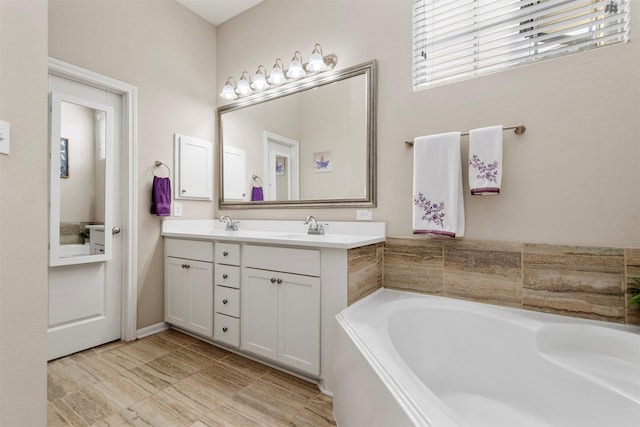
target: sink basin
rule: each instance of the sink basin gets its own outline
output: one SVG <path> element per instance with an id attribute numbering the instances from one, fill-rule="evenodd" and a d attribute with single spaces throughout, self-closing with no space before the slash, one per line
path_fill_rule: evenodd
<path id="1" fill-rule="evenodd" d="M 319 240 L 323 239 L 326 235 L 313 235 L 301 233 L 290 233 L 286 234 L 281 234 L 273 237 L 282 238 L 283 238 L 295 240 Z"/>
<path id="2" fill-rule="evenodd" d="M 209 232 L 209 234 L 214 235 L 235 235 L 233 234 L 238 232 L 236 231 L 227 231 L 223 229 L 214 229 Z"/>

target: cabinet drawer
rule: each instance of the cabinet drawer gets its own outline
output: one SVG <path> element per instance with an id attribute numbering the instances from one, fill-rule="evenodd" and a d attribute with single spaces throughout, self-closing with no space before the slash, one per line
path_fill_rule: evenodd
<path id="1" fill-rule="evenodd" d="M 229 287 L 238 288 L 240 287 L 240 267 L 216 264 L 215 269 L 215 284 Z"/>
<path id="2" fill-rule="evenodd" d="M 213 242 L 183 240 L 177 239 L 165 238 L 165 256 L 174 257 L 197 260 L 208 262 L 213 262 Z"/>
<path id="3" fill-rule="evenodd" d="M 240 317 L 240 300 L 239 289 L 228 288 L 220 286 L 215 286 L 215 304 L 214 306 L 216 313 L 224 314 L 229 316 Z"/>
<path id="4" fill-rule="evenodd" d="M 223 314 L 215 313 L 214 320 L 214 339 L 237 347 L 240 343 L 240 328 L 239 319 L 227 316 Z"/>
<path id="5" fill-rule="evenodd" d="M 218 263 L 233 265 L 240 265 L 240 245 L 231 243 L 215 243 L 215 262 Z"/>
<path id="6" fill-rule="evenodd" d="M 299 249 L 279 247 L 274 247 L 246 245 L 243 250 L 243 262 L 244 266 L 253 268 L 313 276 L 320 276 L 320 252 L 316 250 Z"/>

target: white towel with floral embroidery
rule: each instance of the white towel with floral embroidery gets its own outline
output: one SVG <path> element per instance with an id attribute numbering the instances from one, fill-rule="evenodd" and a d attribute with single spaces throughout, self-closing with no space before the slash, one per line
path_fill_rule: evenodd
<path id="1" fill-rule="evenodd" d="M 460 141 L 460 132 L 451 132 L 442 134 L 432 135 L 415 138 L 414 143 L 413 205 L 413 234 L 430 234 L 451 237 L 463 237 L 465 228 Z"/>
<path id="2" fill-rule="evenodd" d="M 474 129 L 469 132 L 470 137 L 469 142 L 469 184 L 472 195 L 496 195 L 500 193 L 502 178 L 503 127 L 503 125 Z"/>

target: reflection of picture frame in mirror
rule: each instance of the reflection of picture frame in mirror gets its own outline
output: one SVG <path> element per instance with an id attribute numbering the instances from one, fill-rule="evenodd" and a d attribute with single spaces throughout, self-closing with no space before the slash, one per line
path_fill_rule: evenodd
<path id="1" fill-rule="evenodd" d="M 321 152 L 317 152 L 313 154 L 314 160 L 314 173 L 332 172 L 332 166 L 331 162 L 332 152 L 330 151 L 323 151 Z"/>
<path id="2" fill-rule="evenodd" d="M 69 159 L 68 142 L 68 138 L 61 138 L 60 143 L 60 178 L 69 178 Z"/>
<path id="3" fill-rule="evenodd" d="M 276 161 L 275 159 L 276 169 L 276 176 L 284 176 L 286 172 L 285 169 L 285 157 L 276 155 Z"/>

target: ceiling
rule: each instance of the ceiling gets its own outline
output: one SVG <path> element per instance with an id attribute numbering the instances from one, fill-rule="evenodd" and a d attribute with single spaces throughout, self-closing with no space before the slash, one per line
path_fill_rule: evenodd
<path id="1" fill-rule="evenodd" d="M 264 0 L 176 0 L 181 4 L 195 13 L 199 15 L 216 26 L 254 6 Z"/>

